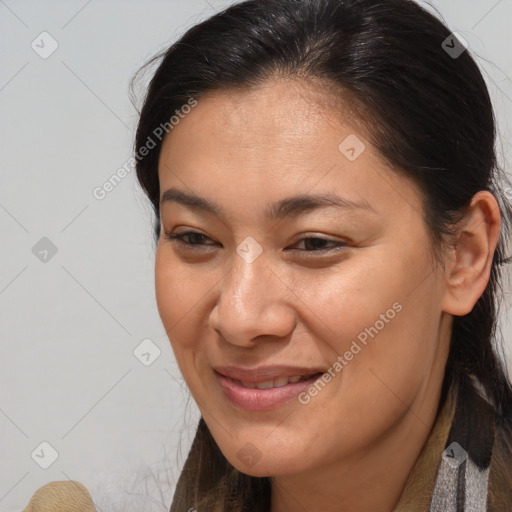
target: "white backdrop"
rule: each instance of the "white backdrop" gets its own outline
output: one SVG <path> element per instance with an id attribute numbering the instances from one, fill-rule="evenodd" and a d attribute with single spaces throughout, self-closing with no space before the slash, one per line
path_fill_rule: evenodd
<path id="1" fill-rule="evenodd" d="M 137 115 L 128 98 L 128 80 L 147 58 L 177 38 L 187 28 L 231 3 L 214 0 L 103 0 L 0 0 L 0 36 L 2 47 L 0 75 L 1 141 L 0 229 L 2 249 L 0 253 L 0 511 L 20 512 L 36 489 L 52 480 L 78 479 L 90 489 L 99 511 L 168 511 L 176 481 L 189 448 L 199 413 L 184 386 L 157 311 L 154 295 L 151 210 L 131 173 L 101 201 L 92 195 L 130 156 Z M 433 2 L 450 26 L 467 40 L 485 73 L 498 114 L 503 158 L 512 164 L 512 81 L 511 36 L 512 2 L 505 0 L 438 0 Z M 145 366 L 132 351 L 145 339 L 152 339 L 151 364 Z M 511 322 L 502 316 L 507 340 L 512 340 Z"/>

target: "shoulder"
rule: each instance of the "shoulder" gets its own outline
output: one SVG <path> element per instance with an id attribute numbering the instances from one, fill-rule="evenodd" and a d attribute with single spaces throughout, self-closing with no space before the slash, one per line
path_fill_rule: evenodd
<path id="1" fill-rule="evenodd" d="M 500 512 L 506 510 L 512 510 L 512 417 L 504 415 L 493 406 L 477 383 L 468 379 L 464 379 L 459 382 L 457 393 L 457 399 L 453 421 L 447 441 L 445 449 L 454 443 L 459 444 L 467 455 L 467 461 L 460 467 L 457 481 L 466 500 L 475 500 L 475 492 L 481 496 L 487 496 L 486 504 L 488 512 Z M 510 406 L 506 410 L 511 411 Z"/>

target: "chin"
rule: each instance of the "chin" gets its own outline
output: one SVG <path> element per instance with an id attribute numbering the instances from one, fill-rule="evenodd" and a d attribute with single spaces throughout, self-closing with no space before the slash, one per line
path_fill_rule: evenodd
<path id="1" fill-rule="evenodd" d="M 244 448 L 228 459 L 231 464 L 239 471 L 250 476 L 257 477 L 265 477 L 292 474 L 304 471 L 308 468 L 302 467 L 301 463 L 305 460 L 303 455 L 297 457 L 296 453 L 288 457 L 285 455 L 274 452 L 271 457 L 265 458 L 262 454 L 260 459 L 255 462 L 251 460 L 248 456 L 243 456 Z M 246 453 L 249 449 L 246 445 L 245 449 Z M 242 452 L 241 459 L 238 455 Z"/>

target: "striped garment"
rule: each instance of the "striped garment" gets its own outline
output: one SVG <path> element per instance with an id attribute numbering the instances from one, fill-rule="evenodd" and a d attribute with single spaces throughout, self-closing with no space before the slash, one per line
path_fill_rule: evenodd
<path id="1" fill-rule="evenodd" d="M 512 512 L 512 434 L 511 421 L 505 422 L 482 396 L 478 386 L 468 379 L 463 378 L 457 389 L 451 388 L 430 435 L 410 476 L 394 512 Z"/>

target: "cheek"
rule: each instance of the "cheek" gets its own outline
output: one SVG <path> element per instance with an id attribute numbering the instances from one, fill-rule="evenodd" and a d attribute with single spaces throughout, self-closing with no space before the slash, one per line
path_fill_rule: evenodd
<path id="1" fill-rule="evenodd" d="M 157 248 L 155 264 L 155 292 L 158 310 L 163 326 L 170 341 L 172 348 L 181 371 L 185 378 L 189 371 L 191 357 L 196 351 L 199 345 L 201 337 L 198 332 L 198 315 L 207 297 L 207 292 L 211 287 L 203 280 L 198 280 L 196 272 L 179 262 L 166 251 Z"/>
<path id="2" fill-rule="evenodd" d="M 290 274 L 287 283 L 300 300 L 300 308 L 311 321 L 310 328 L 318 338 L 328 342 L 335 350 L 337 354 L 342 354 L 349 349 L 353 340 L 359 340 L 362 344 L 372 336 L 387 330 L 391 324 L 396 323 L 401 313 L 404 293 L 407 284 L 400 281 L 400 277 L 394 277 L 392 269 L 383 270 L 373 263 L 367 264 L 362 260 L 356 264 L 340 265 L 328 272 L 313 272 L 309 274 Z"/>
<path id="3" fill-rule="evenodd" d="M 415 266 L 404 267 L 405 256 L 389 259 L 374 254 L 372 260 L 345 268 L 341 265 L 335 272 L 325 273 L 323 277 L 312 273 L 310 277 L 298 276 L 291 282 L 291 286 L 303 303 L 302 309 L 310 318 L 309 331 L 328 345 L 329 349 L 325 354 L 327 364 L 334 365 L 339 362 L 333 370 L 337 374 L 343 373 L 343 386 L 345 391 L 352 390 L 358 394 L 375 386 L 383 388 L 387 383 L 393 390 L 417 386 L 424 377 L 436 352 L 437 328 L 440 314 L 436 306 L 438 299 L 433 273 L 426 279 L 428 266 L 417 259 Z"/>
<path id="4" fill-rule="evenodd" d="M 194 314 L 194 312 L 205 298 L 207 292 L 211 287 L 207 273 L 198 271 L 194 266 L 185 264 L 173 256 L 171 248 L 159 246 L 156 253 L 155 268 L 155 290 L 158 309 L 166 330 L 172 328 L 179 323 L 186 323 L 189 316 Z"/>

